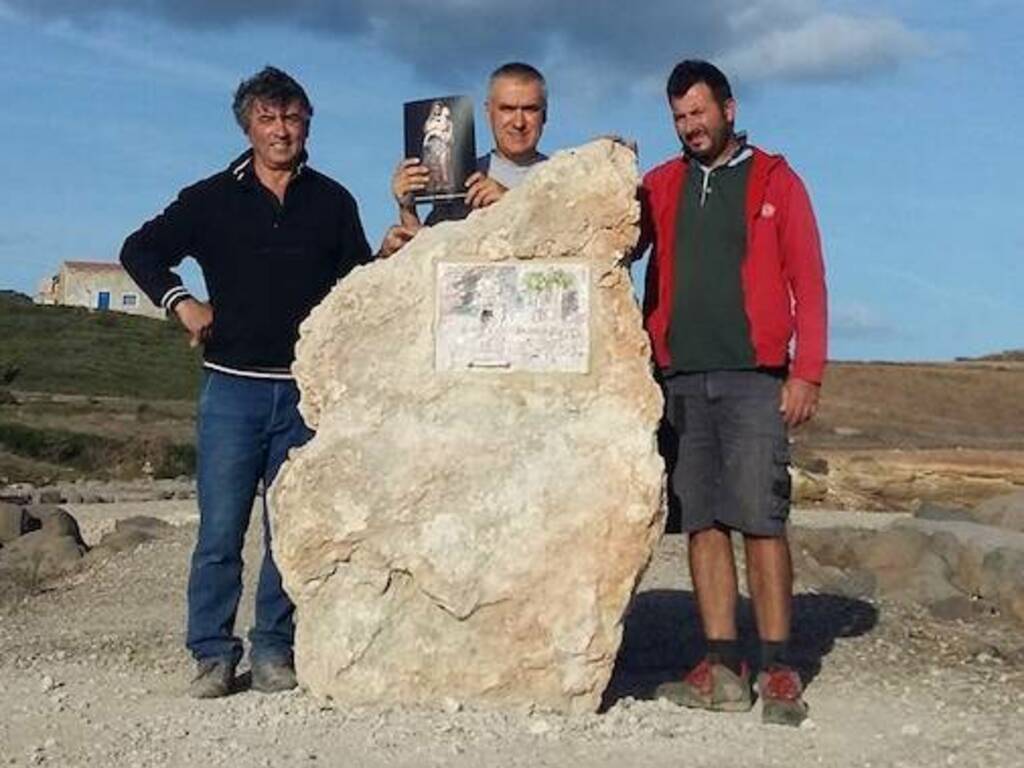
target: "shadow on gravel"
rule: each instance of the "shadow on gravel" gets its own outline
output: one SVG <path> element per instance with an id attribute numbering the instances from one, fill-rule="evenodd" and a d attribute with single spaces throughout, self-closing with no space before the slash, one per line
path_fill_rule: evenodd
<path id="1" fill-rule="evenodd" d="M 640 699 L 652 698 L 657 685 L 678 678 L 701 659 L 705 651 L 695 599 L 692 591 L 674 590 L 651 590 L 635 595 L 625 621 L 623 640 L 611 680 L 604 696 L 602 710 L 609 708 L 622 698 L 629 697 Z M 794 623 L 790 654 L 806 685 L 816 677 L 821 668 L 823 658 L 830 653 L 837 638 L 858 636 L 868 633 L 878 622 L 878 609 L 866 601 L 831 594 L 799 594 L 794 597 Z M 742 598 L 739 609 L 739 630 L 745 644 L 745 654 L 753 670 L 757 669 L 759 652 L 750 600 Z"/>

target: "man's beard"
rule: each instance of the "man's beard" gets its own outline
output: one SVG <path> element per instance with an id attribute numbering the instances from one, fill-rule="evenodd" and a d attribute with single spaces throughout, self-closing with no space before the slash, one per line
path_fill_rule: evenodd
<path id="1" fill-rule="evenodd" d="M 727 147 L 733 135 L 733 125 L 726 122 L 718 132 L 706 132 L 711 141 L 707 150 L 702 151 L 698 151 L 691 147 L 689 143 L 685 140 L 683 142 L 686 154 L 696 159 L 703 164 L 709 164 L 717 159 Z"/>

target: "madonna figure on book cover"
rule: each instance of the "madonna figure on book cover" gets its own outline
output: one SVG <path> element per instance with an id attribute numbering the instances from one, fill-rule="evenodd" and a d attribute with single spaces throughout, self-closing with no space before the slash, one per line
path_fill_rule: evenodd
<path id="1" fill-rule="evenodd" d="M 416 196 L 416 202 L 432 202 L 458 199 L 465 196 L 465 182 L 475 169 L 475 144 L 472 102 L 467 96 L 450 96 L 405 103 L 404 107 L 405 157 L 418 157 L 431 173 L 427 188 Z"/>

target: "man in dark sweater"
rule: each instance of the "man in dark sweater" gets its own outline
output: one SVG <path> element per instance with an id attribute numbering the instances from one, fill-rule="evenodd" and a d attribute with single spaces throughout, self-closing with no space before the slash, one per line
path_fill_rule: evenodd
<path id="1" fill-rule="evenodd" d="M 354 200 L 343 186 L 307 166 L 305 145 L 313 108 L 302 86 L 282 71 L 268 67 L 240 84 L 233 102 L 234 115 L 251 146 L 225 170 L 182 190 L 165 210 L 126 239 L 120 261 L 148 296 L 180 319 L 194 346 L 203 345 L 204 375 L 199 402 L 197 468 L 200 527 L 189 576 L 187 645 L 198 665 L 189 693 L 198 698 L 220 697 L 231 692 L 243 645 L 233 630 L 241 591 L 241 549 L 258 485 L 269 487 L 290 449 L 312 437 L 297 409 L 299 395 L 290 371 L 299 324 L 344 275 L 372 259 Z M 293 662 L 293 605 L 284 591 L 270 548 L 270 528 L 264 501 L 263 522 L 265 549 L 256 596 L 255 625 L 250 633 L 253 688 L 267 693 L 296 686 Z M 192 297 L 172 270 L 190 255 L 201 266 L 209 295 L 208 303 Z M 379 256 L 392 254 L 410 234 L 394 227 L 386 234 Z"/>
<path id="2" fill-rule="evenodd" d="M 736 635 L 737 582 L 731 537 L 738 530 L 744 538 L 748 584 L 761 643 L 759 691 L 765 722 L 798 724 L 806 715 L 801 682 L 787 655 L 791 621 L 792 568 L 785 528 L 790 502 L 788 431 L 814 415 L 825 362 L 826 292 L 818 231 L 804 186 L 782 157 L 753 148 L 734 129 L 736 106 L 726 76 L 706 61 L 684 61 L 673 70 L 666 93 L 684 154 L 653 169 L 643 178 L 643 249 L 653 244 L 645 296 L 645 318 L 665 392 L 667 420 L 678 441 L 678 457 L 670 481 L 680 504 L 683 530 L 688 531 L 690 568 L 708 651 L 703 660 L 680 681 L 661 686 L 660 694 L 687 706 L 736 711 L 752 707 L 750 674 Z"/>

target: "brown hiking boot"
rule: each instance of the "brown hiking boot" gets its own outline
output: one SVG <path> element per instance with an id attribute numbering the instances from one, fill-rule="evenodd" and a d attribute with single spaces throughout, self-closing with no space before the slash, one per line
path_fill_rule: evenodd
<path id="1" fill-rule="evenodd" d="M 795 726 L 799 726 L 807 716 L 808 707 L 802 698 L 803 685 L 797 671 L 790 667 L 782 665 L 775 665 L 761 672 L 758 677 L 758 692 L 762 702 L 762 719 L 763 723 Z"/>
<path id="2" fill-rule="evenodd" d="M 674 681 L 662 684 L 656 690 L 656 696 L 686 707 L 700 708 L 717 711 L 741 712 L 750 710 L 753 704 L 751 690 L 749 670 L 745 661 L 741 666 L 740 674 L 735 673 L 725 665 L 712 662 L 707 656 L 680 681 Z"/>

